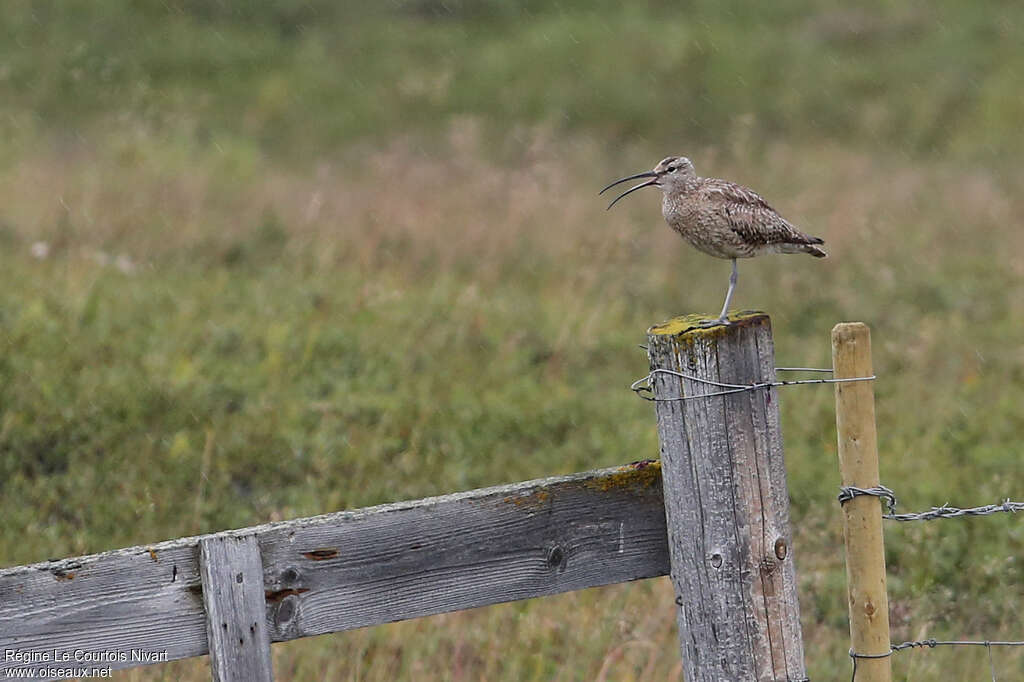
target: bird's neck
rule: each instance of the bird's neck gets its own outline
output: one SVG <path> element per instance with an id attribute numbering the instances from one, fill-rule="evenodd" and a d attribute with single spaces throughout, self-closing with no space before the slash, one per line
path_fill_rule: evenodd
<path id="1" fill-rule="evenodd" d="M 663 198 L 663 214 L 667 216 L 671 213 L 677 212 L 685 201 L 698 187 L 698 182 L 695 177 L 692 181 L 688 181 L 672 187 L 669 191 L 664 193 Z"/>
<path id="2" fill-rule="evenodd" d="M 674 216 L 678 214 L 680 210 L 680 195 L 677 193 L 664 193 L 662 204 L 662 213 L 664 218 L 671 223 Z"/>
<path id="3" fill-rule="evenodd" d="M 670 187 L 666 196 L 677 195 L 686 195 L 696 191 L 702 179 L 694 175 L 692 176 L 679 179 Z"/>

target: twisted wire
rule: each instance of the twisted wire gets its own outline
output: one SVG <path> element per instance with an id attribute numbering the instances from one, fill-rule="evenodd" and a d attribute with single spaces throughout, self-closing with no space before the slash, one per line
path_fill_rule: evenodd
<path id="1" fill-rule="evenodd" d="M 946 504 L 921 512 L 896 514 L 895 509 L 897 500 L 893 491 L 883 485 L 869 488 L 861 488 L 854 486 L 841 486 L 838 500 L 842 505 L 858 496 L 867 495 L 879 497 L 886 505 L 888 513 L 883 514 L 883 519 L 901 522 L 916 521 L 928 521 L 937 519 L 954 518 L 965 516 L 985 516 L 998 513 L 1010 513 L 1015 514 L 1020 511 L 1024 511 L 1024 502 L 1013 501 L 1008 498 L 1000 503 L 968 508 L 953 507 Z"/>
<path id="2" fill-rule="evenodd" d="M 757 382 L 749 384 L 740 384 L 716 381 L 673 370 L 659 368 L 653 370 L 645 376 L 633 382 L 629 388 L 646 401 L 661 402 L 683 401 L 700 398 L 706 398 L 762 389 L 785 386 L 815 384 L 828 384 L 875 380 L 876 376 L 841 378 L 789 380 L 779 380 L 768 382 Z M 723 390 L 673 398 L 659 398 L 654 396 L 652 382 L 655 374 L 665 374 L 719 388 Z M 814 368 L 800 368 L 778 367 L 775 371 L 790 371 L 831 373 L 832 369 Z"/>
<path id="3" fill-rule="evenodd" d="M 842 505 L 856 497 L 864 495 L 878 497 L 887 507 L 888 513 L 882 515 L 884 519 L 898 521 L 923 521 L 964 516 L 982 516 L 1002 512 L 1014 513 L 1024 510 L 1024 503 L 1016 502 L 1006 499 L 1003 503 L 963 509 L 949 506 L 933 507 L 927 512 L 894 514 L 897 500 L 892 490 L 882 485 L 866 488 L 861 488 L 854 486 L 841 486 L 838 499 Z M 879 654 L 868 654 L 848 651 L 853 663 L 851 682 L 856 680 L 858 659 L 877 659 L 890 657 L 895 653 L 906 649 L 945 646 L 983 646 L 987 648 L 990 671 L 993 682 L 997 682 L 995 667 L 991 647 L 996 646 L 1024 646 L 1024 641 L 958 640 L 941 640 L 929 639 L 904 642 L 890 645 L 890 651 Z"/>
<path id="4" fill-rule="evenodd" d="M 1024 641 L 960 640 L 943 640 L 930 639 L 926 640 L 907 641 L 897 644 L 891 644 L 888 652 L 877 654 L 868 654 L 855 652 L 852 648 L 848 651 L 853 663 L 851 682 L 856 681 L 857 663 L 858 659 L 878 659 L 891 657 L 895 653 L 906 649 L 919 648 L 926 648 L 933 649 L 939 646 L 983 646 L 987 648 L 992 682 L 997 682 L 996 674 L 991 650 L 992 646 L 1004 646 L 1009 647 L 1024 646 Z"/>
<path id="5" fill-rule="evenodd" d="M 716 381 L 673 370 L 658 368 L 631 384 L 630 388 L 642 399 L 657 402 L 682 401 L 700 398 L 707 398 L 776 387 L 795 385 L 839 383 L 876 380 L 876 375 L 860 377 L 794 380 L 782 380 L 741 384 Z M 895 513 L 897 499 L 894 492 L 883 484 L 874 487 L 841 486 L 838 501 L 842 504 L 862 495 L 878 497 L 886 507 L 883 519 L 901 522 L 914 521 L 926 521 L 967 516 L 983 516 L 999 513 L 1016 513 L 1024 510 L 1024 502 L 1013 501 L 1008 498 L 1000 503 L 968 508 L 956 508 L 947 504 L 917 513 Z M 987 650 L 992 682 L 998 682 L 991 647 L 998 646 L 1013 647 L 1024 646 L 1024 641 L 958 640 L 944 640 L 928 639 L 891 644 L 889 651 L 878 654 L 859 653 L 850 648 L 849 652 L 853 665 L 851 682 L 856 682 L 857 660 L 887 658 L 900 651 L 916 648 L 934 648 L 940 646 L 984 646 Z M 654 396 L 652 382 L 655 374 L 660 373 L 708 385 L 722 390 L 674 398 L 659 398 Z M 799 367 L 776 367 L 776 372 L 812 372 L 831 373 L 832 369 Z"/>

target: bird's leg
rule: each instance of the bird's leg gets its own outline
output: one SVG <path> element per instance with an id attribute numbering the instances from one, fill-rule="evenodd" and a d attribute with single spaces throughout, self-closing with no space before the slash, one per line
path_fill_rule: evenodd
<path id="1" fill-rule="evenodd" d="M 729 281 L 729 286 L 723 306 L 723 307 L 718 320 L 719 323 L 727 323 L 728 308 L 738 280 L 738 273 L 737 258 L 732 258 L 732 270 Z"/>
<path id="2" fill-rule="evenodd" d="M 734 257 L 732 260 L 732 270 L 729 281 L 729 286 L 723 306 L 722 310 L 718 319 L 705 319 L 698 325 L 707 328 L 715 326 L 728 324 L 728 308 L 738 280 L 738 274 L 737 261 Z"/>

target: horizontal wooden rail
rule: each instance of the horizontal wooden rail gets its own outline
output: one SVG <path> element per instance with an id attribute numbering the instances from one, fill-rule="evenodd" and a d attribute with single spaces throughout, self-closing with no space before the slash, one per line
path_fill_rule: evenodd
<path id="1" fill-rule="evenodd" d="M 273 642 L 668 574 L 669 564 L 660 464 L 632 465 L 357 510 L 341 512 L 32 565 L 0 569 L 0 678 L 10 669 L 53 665 L 53 654 L 112 657 L 96 665 L 118 669 L 207 654 L 208 646 L 199 557 L 200 540 L 255 535 L 262 562 L 267 628 Z"/>

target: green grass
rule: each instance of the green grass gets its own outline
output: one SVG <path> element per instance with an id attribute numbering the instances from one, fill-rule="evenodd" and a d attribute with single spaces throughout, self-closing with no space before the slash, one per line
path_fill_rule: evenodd
<path id="1" fill-rule="evenodd" d="M 658 453 L 652 410 L 626 388 L 647 370 L 640 344 L 647 326 L 682 311 L 713 309 L 723 292 L 728 266 L 693 253 L 661 224 L 652 194 L 607 214 L 592 190 L 616 168 L 587 140 L 544 142 L 512 163 L 494 165 L 461 128 L 452 131 L 443 155 L 416 151 L 402 142 L 346 166 L 284 172 L 271 160 L 142 138 L 80 151 L 69 160 L 42 151 L 6 172 L 0 306 L 4 348 L 0 362 L 0 462 L 4 493 L 0 553 L 6 566 L 238 526 L 627 462 Z M 1016 345 L 1024 318 L 1019 235 L 1008 217 L 1021 209 L 1023 177 L 863 156 L 843 149 L 777 146 L 747 165 L 708 150 L 697 166 L 756 183 L 788 213 L 829 240 L 830 260 L 774 257 L 743 263 L 737 305 L 772 311 L 779 364 L 828 366 L 828 329 L 842 319 L 863 319 L 873 326 L 883 478 L 911 510 L 943 502 L 970 506 L 1020 494 L 1021 370 Z M 341 679 L 595 679 L 604 665 L 610 680 L 663 676 L 677 664 L 669 588 L 658 580 L 279 646 L 275 658 L 284 678 L 311 676 L 329 660 Z M 895 637 L 1018 637 L 1015 599 L 1024 534 L 1015 519 L 992 518 L 887 528 Z M 839 676 L 848 666 L 831 390 L 790 388 L 781 395 L 809 665 L 814 678 Z M 984 663 L 979 656 L 907 653 L 896 662 L 915 680 L 949 668 L 971 675 Z M 201 664 L 185 663 L 130 676 L 205 676 Z M 1001 670 L 1020 669 L 1021 657 L 999 651 Z M 43 261 L 29 254 L 37 238 L 52 245 Z M 517 642 L 516 656 L 496 656 L 497 641 Z M 36 179 L 61 189 L 62 205 Z"/>
<path id="2" fill-rule="evenodd" d="M 771 312 L 779 365 L 828 366 L 830 327 L 859 319 L 873 326 L 882 475 L 909 511 L 947 502 L 964 507 L 1023 496 L 1024 371 L 1018 341 L 1024 334 L 1024 241 L 1016 217 L 1024 213 L 1024 175 L 1017 166 L 1021 98 L 1013 86 L 1024 56 L 1009 28 L 1021 19 L 1017 6 L 942 3 L 911 8 L 885 2 L 864 13 L 826 10 L 809 3 L 694 3 L 688 8 L 486 3 L 400 3 L 370 10 L 342 3 L 18 2 L 0 10 L 0 492 L 0 565 L 14 565 L 257 523 L 623 463 L 657 455 L 653 410 L 627 390 L 648 368 L 641 344 L 647 327 L 676 314 L 717 309 L 729 267 L 692 251 L 663 225 L 653 191 L 605 211 L 596 190 L 615 177 L 647 168 L 667 153 L 689 153 L 700 172 L 750 183 L 797 224 L 826 239 L 831 258 L 771 257 L 742 263 L 736 306 Z M 679 673 L 671 590 L 662 579 L 275 645 L 278 679 L 650 680 Z M 1017 519 L 994 517 L 886 527 L 894 638 L 1018 639 L 1023 531 Z M 802 386 L 781 393 L 807 661 L 812 679 L 843 679 L 849 670 L 832 390 Z M 985 652 L 936 650 L 896 656 L 897 680 L 972 679 L 988 670 Z M 120 673 L 120 680 L 209 679 L 203 660 Z M 995 652 L 1000 680 L 1024 671 L 1019 652 Z"/>
<path id="3" fill-rule="evenodd" d="M 1017 130 L 1024 108 L 1016 83 L 1024 62 L 1015 28 L 1024 18 L 1022 6 L 1004 2 L 906 4 L 882 2 L 846 9 L 803 0 L 759 4 L 700 1 L 683 8 L 667 3 L 623 7 L 620 3 L 440 2 L 425 0 L 373 5 L 318 0 L 257 3 L 132 0 L 10 1 L 0 14 L 0 111 L 9 130 L 57 126 L 74 136 L 98 121 L 117 126 L 131 119 L 206 142 L 242 137 L 277 155 L 300 159 L 369 138 L 379 141 L 411 131 L 432 134 L 465 115 L 487 119 L 497 139 L 509 134 L 509 127 L 547 125 L 561 131 L 601 135 L 601 139 L 685 143 L 688 147 L 719 141 L 758 147 L 762 140 L 840 140 L 874 148 L 898 148 L 912 155 L 952 154 L 975 159 L 1022 152 Z"/>

